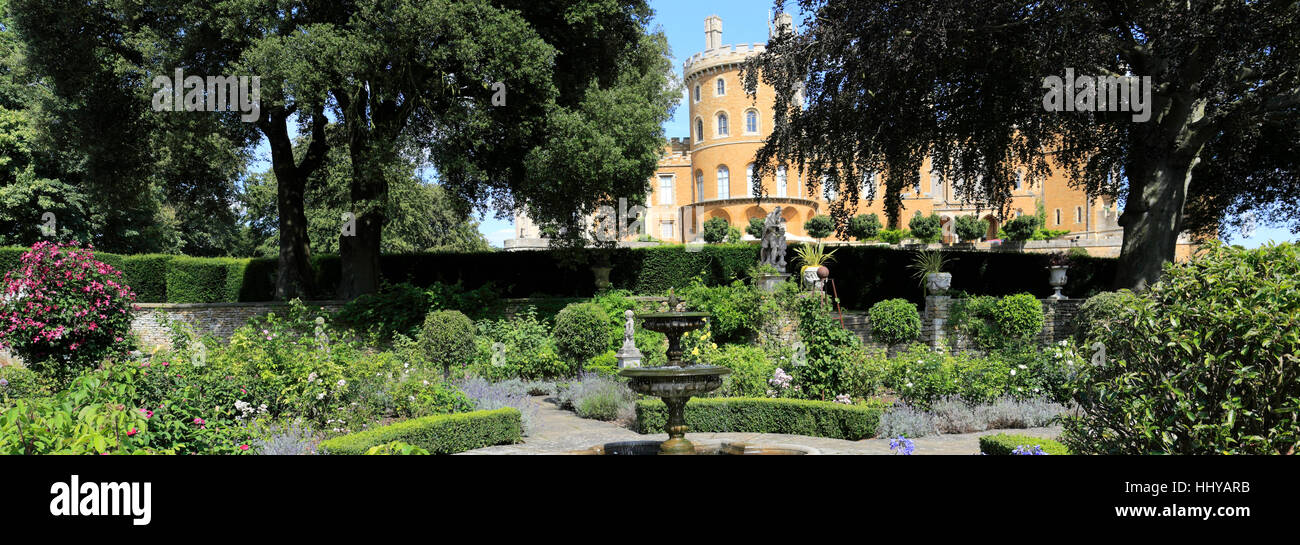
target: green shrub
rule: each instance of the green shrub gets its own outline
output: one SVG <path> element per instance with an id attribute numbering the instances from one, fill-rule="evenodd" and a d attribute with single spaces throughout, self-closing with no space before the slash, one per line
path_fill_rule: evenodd
<path id="1" fill-rule="evenodd" d="M 504 302 L 500 295 L 500 291 L 492 281 L 473 289 L 466 289 L 459 280 L 451 284 L 438 282 L 431 285 L 426 292 L 431 308 L 442 310 L 454 310 L 459 311 L 474 320 L 497 318 L 501 316 L 504 308 Z"/>
<path id="2" fill-rule="evenodd" d="M 979 437 L 980 450 L 983 455 L 1013 455 L 1015 450 L 1019 447 L 1025 447 L 1031 449 L 1036 446 L 1040 447 L 1047 455 L 1067 455 L 1072 454 L 1066 446 L 1055 440 L 1024 435 L 1004 434 L 993 434 Z"/>
<path id="3" fill-rule="evenodd" d="M 336 455 L 360 455 L 377 446 L 399 441 L 427 450 L 430 454 L 452 454 L 489 446 L 521 442 L 522 430 L 520 412 L 512 407 L 495 410 L 432 416 L 403 421 L 390 425 L 339 437 L 322 442 L 320 447 L 323 452 Z"/>
<path id="4" fill-rule="evenodd" d="M 877 395 L 885 385 L 885 380 L 890 367 L 890 363 L 885 350 L 872 347 L 861 347 L 848 352 L 841 370 L 841 392 L 848 395 L 852 398 L 870 398 Z"/>
<path id="5" fill-rule="evenodd" d="M 987 220 L 982 219 L 975 215 L 962 215 L 957 218 L 954 230 L 962 242 L 972 242 L 977 241 L 986 236 L 988 232 L 989 224 Z"/>
<path id="6" fill-rule="evenodd" d="M 745 232 L 754 238 L 761 240 L 765 223 L 765 217 L 753 217 L 755 218 L 750 218 L 748 224 L 745 229 Z"/>
<path id="7" fill-rule="evenodd" d="M 890 299 L 876 303 L 869 309 L 868 317 L 872 332 L 872 338 L 876 341 L 891 346 L 916 340 L 919 336 L 921 324 L 919 312 L 915 305 L 904 299 Z"/>
<path id="8" fill-rule="evenodd" d="M 603 376 L 615 376 L 618 372 L 618 359 L 615 351 L 611 350 L 590 359 L 583 365 L 583 370 Z"/>
<path id="9" fill-rule="evenodd" d="M 1295 418 L 1300 391 L 1300 247 L 1289 243 L 1250 249 L 1213 244 L 1186 264 L 1165 264 L 1162 279 L 1128 302 L 1114 327 L 1094 328 L 1087 340 L 1105 350 L 1086 348 L 1093 365 L 1085 365 L 1079 377 L 1075 399 L 1082 413 L 1065 421 L 1063 441 L 1076 453 L 1281 454 L 1293 452 L 1300 440 L 1300 421 Z"/>
<path id="10" fill-rule="evenodd" d="M 392 442 L 370 448 L 363 454 L 368 455 L 429 455 L 430 453 L 425 449 L 399 441 L 392 441 Z"/>
<path id="11" fill-rule="evenodd" d="M 468 365 L 475 354 L 475 325 L 460 311 L 433 311 L 426 316 L 419 338 L 421 351 L 425 354 L 427 362 L 442 369 L 444 377 L 449 377 L 451 366 Z"/>
<path id="12" fill-rule="evenodd" d="M 848 234 L 859 241 L 863 241 L 875 239 L 878 235 L 882 227 L 882 225 L 877 214 L 874 213 L 870 214 L 860 214 L 851 218 L 849 225 Z"/>
<path id="13" fill-rule="evenodd" d="M 805 232 L 811 237 L 815 239 L 823 239 L 829 237 L 832 233 L 835 226 L 833 220 L 829 215 L 821 214 L 809 218 L 803 225 Z"/>
<path id="14" fill-rule="evenodd" d="M 593 303 L 575 303 L 567 306 L 557 315 L 553 332 L 557 349 L 561 357 L 573 365 L 575 372 L 582 363 L 610 349 L 610 336 L 608 330 L 610 319 L 601 306 Z"/>
<path id="15" fill-rule="evenodd" d="M 882 411 L 879 407 L 806 400 L 763 398 L 700 398 L 689 400 L 685 410 L 685 419 L 690 431 L 701 433 L 739 432 L 744 433 L 779 433 L 852 440 L 856 441 L 874 436 Z M 636 404 L 636 421 L 638 434 L 663 433 L 667 418 L 666 406 L 660 400 L 642 400 Z"/>
<path id="16" fill-rule="evenodd" d="M 761 348 L 754 346 L 729 344 L 722 347 L 711 360 L 702 363 L 730 368 L 733 372 L 725 376 L 722 387 L 717 390 L 717 395 L 725 397 L 764 397 L 769 387 L 768 381 L 772 376 L 776 366 Z"/>
<path id="17" fill-rule="evenodd" d="M 1032 343 L 1043 327 L 1045 321 L 1041 302 L 1031 294 L 1024 293 L 1002 297 L 992 309 L 992 319 L 996 329 L 1003 340 L 1002 346 Z"/>
<path id="18" fill-rule="evenodd" d="M 530 307 L 508 319 L 479 321 L 478 326 L 480 335 L 476 340 L 477 352 L 473 370 L 475 374 L 493 381 L 513 379 L 536 380 L 552 379 L 568 374 L 571 369 L 559 355 L 547 325 L 538 318 L 535 310 Z"/>
<path id="19" fill-rule="evenodd" d="M 364 333 L 381 341 L 389 341 L 398 333 L 412 338 L 418 336 L 417 330 L 425 320 L 432 300 L 425 291 L 406 283 L 384 285 L 378 293 L 364 294 L 349 302 L 335 314 L 335 319 L 359 332 Z"/>
<path id="20" fill-rule="evenodd" d="M 579 417 L 583 418 L 610 421 L 622 418 L 630 418 L 634 412 L 633 405 L 637 396 L 625 384 L 616 378 L 591 374 L 587 374 L 562 386 L 556 396 L 562 408 L 573 410 Z"/>
<path id="21" fill-rule="evenodd" d="M 942 235 L 941 226 L 941 220 L 938 215 L 933 213 L 928 216 L 923 216 L 918 212 L 909 222 L 909 228 L 913 237 L 926 243 L 932 243 L 938 241 Z"/>
<path id="22" fill-rule="evenodd" d="M 912 236 L 911 232 L 905 229 L 882 229 L 878 235 L 878 240 L 891 244 L 897 244 L 903 240 Z"/>
<path id="23" fill-rule="evenodd" d="M 178 256 L 167 261 L 166 278 L 166 287 L 167 301 L 171 303 L 206 303 L 239 301 L 245 270 L 248 264 L 249 259 L 225 258 L 201 258 Z"/>
<path id="24" fill-rule="evenodd" d="M 703 223 L 703 237 L 706 242 L 714 244 L 724 242 L 727 236 L 727 232 L 730 225 L 726 219 L 719 217 L 713 217 Z"/>
<path id="25" fill-rule="evenodd" d="M 813 399 L 831 399 L 842 393 L 841 371 L 848 354 L 862 345 L 857 336 L 844 328 L 833 318 L 829 298 L 815 294 L 801 294 L 795 301 L 795 310 L 798 321 L 799 338 L 803 344 L 806 361 L 801 365 L 797 361 L 793 370 L 786 370 L 793 375 L 796 385 L 801 388 L 803 396 Z"/>
<path id="26" fill-rule="evenodd" d="M 1035 216 L 1027 215 L 1023 215 L 1005 223 L 1002 228 L 1009 240 L 1016 241 L 1026 241 L 1032 238 L 1039 226 L 1039 219 Z"/>
<path id="27" fill-rule="evenodd" d="M 752 285 L 737 281 L 728 286 L 709 287 L 699 283 L 694 284 L 680 292 L 682 297 L 693 310 L 707 312 L 711 315 L 710 328 L 719 343 L 746 342 L 755 336 L 760 325 L 762 296 L 757 288 Z"/>
<path id="28" fill-rule="evenodd" d="M 35 372 L 26 368 L 13 365 L 0 367 L 0 407 L 6 399 L 14 399 L 46 396 L 52 392 L 50 381 L 43 378 Z"/>
<path id="29" fill-rule="evenodd" d="M 1124 327 L 1121 319 L 1125 310 L 1133 306 L 1137 297 L 1134 293 L 1128 290 L 1121 290 L 1114 292 L 1103 292 L 1087 299 L 1080 307 L 1074 319 L 1074 327 L 1073 338 L 1080 346 L 1087 346 L 1089 337 L 1097 330 L 1119 327 Z"/>

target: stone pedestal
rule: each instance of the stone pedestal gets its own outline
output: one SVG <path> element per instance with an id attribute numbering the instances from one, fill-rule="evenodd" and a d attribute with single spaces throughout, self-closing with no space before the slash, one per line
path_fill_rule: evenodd
<path id="1" fill-rule="evenodd" d="M 792 275 L 786 274 L 763 274 L 756 276 L 755 281 L 758 288 L 766 292 L 774 292 L 780 284 L 786 281 Z"/>
<path id="2" fill-rule="evenodd" d="M 930 295 L 925 298 L 925 306 L 922 318 L 922 324 L 920 340 L 933 348 L 944 345 L 946 341 L 945 329 L 947 320 L 949 316 L 949 308 L 951 301 L 951 297 L 944 295 Z"/>

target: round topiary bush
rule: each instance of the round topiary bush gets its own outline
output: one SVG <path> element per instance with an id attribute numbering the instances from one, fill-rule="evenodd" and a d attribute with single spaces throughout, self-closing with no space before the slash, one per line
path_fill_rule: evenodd
<path id="1" fill-rule="evenodd" d="M 703 237 L 706 242 L 714 244 L 724 242 L 727 238 L 730 225 L 726 219 L 719 217 L 713 217 L 703 223 Z"/>
<path id="2" fill-rule="evenodd" d="M 1129 290 L 1121 290 L 1114 292 L 1103 292 L 1087 299 L 1080 307 L 1074 319 L 1074 328 L 1073 338 L 1079 345 L 1085 345 L 1095 330 L 1114 327 L 1126 308 L 1131 305 L 1137 296 Z"/>
<path id="3" fill-rule="evenodd" d="M 877 237 L 882 227 L 882 225 L 877 214 L 874 213 L 870 214 L 859 214 L 850 219 L 848 234 L 859 241 L 864 241 L 873 239 Z"/>
<path id="4" fill-rule="evenodd" d="M 1026 241 L 1032 238 L 1039 226 L 1037 216 L 1024 215 L 1004 223 L 1003 230 L 1009 240 L 1014 241 Z"/>
<path id="5" fill-rule="evenodd" d="M 1122 326 L 1092 329 L 1080 378 L 1074 386 L 1081 415 L 1065 421 L 1063 440 L 1072 451 L 1082 453 L 1145 454 L 1154 452 L 1184 454 L 1295 454 L 1300 440 L 1300 421 L 1296 417 L 1296 403 L 1300 396 L 1300 254 L 1299 246 L 1290 243 L 1246 249 L 1215 244 L 1186 264 L 1166 264 L 1161 279 L 1145 291 L 1123 302 Z"/>
<path id="6" fill-rule="evenodd" d="M 17 269 L 6 272 L 0 296 L 0 346 L 8 347 L 26 362 L 27 367 L 63 383 L 106 358 L 124 354 L 133 348 L 127 337 L 134 308 L 135 294 L 122 281 L 122 273 L 95 259 L 91 247 L 82 247 L 75 242 L 60 244 L 42 240 L 21 256 Z"/>
<path id="7" fill-rule="evenodd" d="M 610 321 L 607 314 L 600 305 L 593 303 L 575 303 L 567 306 L 557 314 L 553 334 L 560 356 L 569 362 L 575 372 L 588 360 L 603 353 L 610 348 Z"/>
<path id="8" fill-rule="evenodd" d="M 1021 344 L 1029 343 L 1040 333 L 1043 328 L 1045 321 L 1041 302 L 1031 294 L 1022 293 L 1003 297 L 991 308 L 991 317 L 994 325 L 1004 345 Z"/>
<path id="9" fill-rule="evenodd" d="M 932 214 L 928 216 L 923 216 L 918 212 L 909 222 L 909 228 L 913 237 L 927 243 L 932 243 L 938 241 L 941 236 L 941 218 L 936 214 Z"/>
<path id="10" fill-rule="evenodd" d="M 831 217 L 825 214 L 814 216 L 806 221 L 803 226 L 806 233 L 811 237 L 815 239 L 823 239 L 829 237 L 834 229 L 834 223 Z"/>
<path id="11" fill-rule="evenodd" d="M 972 242 L 977 241 L 986 236 L 989 226 L 988 221 L 980 218 L 974 215 L 964 215 L 957 218 L 954 230 L 963 242 Z"/>
<path id="12" fill-rule="evenodd" d="M 468 365 L 476 354 L 475 335 L 475 325 L 466 315 L 458 311 L 441 310 L 428 313 L 426 317 L 420 333 L 419 346 L 429 362 L 442 368 L 444 377 L 449 377 L 451 366 L 456 365 Z"/>
<path id="13" fill-rule="evenodd" d="M 921 322 L 919 313 L 915 305 L 904 299 L 898 298 L 878 302 L 869 309 L 869 321 L 871 326 L 873 339 L 877 341 L 891 346 L 916 340 L 920 333 Z"/>

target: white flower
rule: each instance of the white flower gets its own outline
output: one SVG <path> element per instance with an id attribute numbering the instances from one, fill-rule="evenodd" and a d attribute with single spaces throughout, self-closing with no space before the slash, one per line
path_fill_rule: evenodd
<path id="1" fill-rule="evenodd" d="M 347 383 L 346 384 L 346 380 L 342 379 L 340 379 L 337 383 L 338 388 L 339 387 L 345 387 Z"/>
<path id="2" fill-rule="evenodd" d="M 1021 364 L 1017 367 L 1022 370 L 1028 369 L 1026 368 L 1028 367 L 1022 364 Z"/>
<path id="3" fill-rule="evenodd" d="M 316 397 L 317 400 L 321 400 L 325 397 L 326 393 L 324 392 L 320 392 Z"/>
<path id="4" fill-rule="evenodd" d="M 1013 368 L 1010 372 L 1011 375 L 1014 376 L 1016 375 L 1017 371 L 1014 369 Z"/>
<path id="5" fill-rule="evenodd" d="M 408 396 L 409 401 L 413 402 L 416 400 L 415 396 L 411 395 L 412 396 Z"/>
<path id="6" fill-rule="evenodd" d="M 913 383 L 911 382 L 907 382 L 905 386 L 909 388 L 913 387 Z"/>
<path id="7" fill-rule="evenodd" d="M 315 381 L 318 377 L 318 375 L 314 372 L 313 372 L 309 374 L 308 378 L 308 382 L 311 383 Z"/>
<path id="8" fill-rule="evenodd" d="M 429 381 L 427 380 L 423 380 L 423 385 L 427 386 L 429 385 Z"/>

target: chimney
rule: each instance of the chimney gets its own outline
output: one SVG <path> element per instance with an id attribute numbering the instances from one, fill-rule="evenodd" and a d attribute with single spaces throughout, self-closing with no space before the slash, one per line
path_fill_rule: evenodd
<path id="1" fill-rule="evenodd" d="M 713 50 L 721 47 L 722 43 L 722 21 L 720 17 L 716 15 L 712 15 L 705 19 L 706 50 Z"/>

